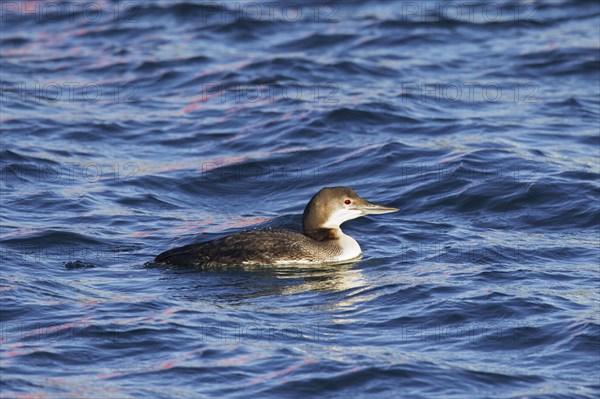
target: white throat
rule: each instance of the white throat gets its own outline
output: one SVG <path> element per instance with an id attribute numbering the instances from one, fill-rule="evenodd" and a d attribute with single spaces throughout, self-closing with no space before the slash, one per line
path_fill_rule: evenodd
<path id="1" fill-rule="evenodd" d="M 340 225 L 346 221 L 357 218 L 358 217 L 363 216 L 363 212 L 358 210 L 352 209 L 337 209 L 331 214 L 322 226 L 323 228 L 338 229 L 340 228 Z"/>

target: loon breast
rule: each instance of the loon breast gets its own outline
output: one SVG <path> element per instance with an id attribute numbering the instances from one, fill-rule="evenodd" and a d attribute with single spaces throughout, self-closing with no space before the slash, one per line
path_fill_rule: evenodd
<path id="1" fill-rule="evenodd" d="M 336 260 L 341 262 L 343 261 L 347 261 L 359 258 L 362 254 L 362 251 L 358 242 L 351 237 L 341 232 L 338 242 L 341 252 L 337 257 Z"/>

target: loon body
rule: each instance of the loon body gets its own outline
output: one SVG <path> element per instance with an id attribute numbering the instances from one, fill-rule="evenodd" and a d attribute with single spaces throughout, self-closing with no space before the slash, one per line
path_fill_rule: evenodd
<path id="1" fill-rule="evenodd" d="M 340 225 L 346 221 L 369 214 L 381 214 L 399 211 L 396 208 L 375 204 L 361 198 L 349 187 L 327 187 L 320 190 L 308 203 L 303 214 L 303 228 L 301 232 L 282 228 L 268 228 L 251 230 L 234 234 L 208 242 L 192 244 L 167 251 L 157 256 L 154 261 L 173 265 L 188 266 L 265 265 L 344 263 L 360 258 L 362 254 L 359 244 L 352 238 L 342 232 Z"/>

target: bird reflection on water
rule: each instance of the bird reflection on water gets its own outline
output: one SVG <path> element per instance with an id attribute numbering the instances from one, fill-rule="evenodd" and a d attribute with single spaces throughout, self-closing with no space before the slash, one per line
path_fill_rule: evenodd
<path id="1" fill-rule="evenodd" d="M 164 280 L 170 281 L 174 285 L 166 289 L 182 291 L 182 296 L 189 300 L 198 299 L 206 299 L 208 291 L 219 289 L 211 298 L 215 300 L 239 301 L 266 296 L 291 295 L 306 292 L 341 292 L 367 286 L 362 270 L 355 267 L 358 262 L 339 265 L 296 265 L 287 267 L 277 266 L 233 266 L 221 267 L 217 270 L 200 270 L 181 267 L 170 267 L 165 270 Z M 148 262 L 147 267 L 165 268 Z"/>

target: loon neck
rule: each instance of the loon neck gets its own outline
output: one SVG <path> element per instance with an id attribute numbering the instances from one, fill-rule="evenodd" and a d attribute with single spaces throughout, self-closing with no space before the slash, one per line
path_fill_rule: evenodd
<path id="1" fill-rule="evenodd" d="M 327 241 L 338 240 L 343 233 L 340 228 L 318 228 L 310 230 L 303 230 L 303 234 L 317 241 Z"/>

